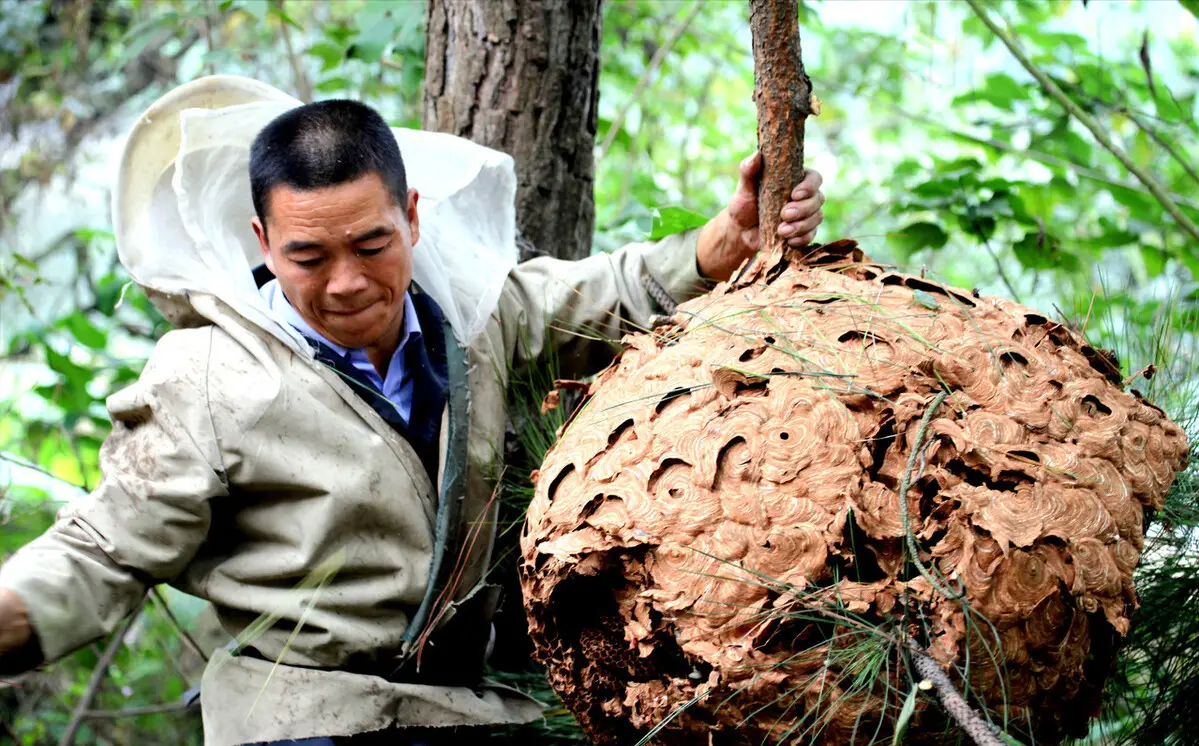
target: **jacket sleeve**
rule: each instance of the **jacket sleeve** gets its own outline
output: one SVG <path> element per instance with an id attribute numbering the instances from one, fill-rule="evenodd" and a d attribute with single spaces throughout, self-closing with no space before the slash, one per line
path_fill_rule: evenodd
<path id="1" fill-rule="evenodd" d="M 48 532 L 16 552 L 0 569 L 0 586 L 14 591 L 29 609 L 34 635 L 46 660 L 52 661 L 113 630 L 133 608 L 150 585 L 171 580 L 184 569 L 208 534 L 212 497 L 227 495 L 218 446 L 209 411 L 206 381 L 211 328 L 170 332 L 159 341 L 138 381 L 106 400 L 113 427 L 100 452 L 101 481 L 93 493 L 67 503 Z"/>
<path id="2" fill-rule="evenodd" d="M 510 273 L 500 298 L 498 311 L 508 362 L 516 370 L 547 355 L 557 354 L 559 374 L 566 377 L 589 375 L 609 363 L 623 333 L 648 328 L 653 315 L 658 312 L 643 283 L 642 274 L 648 274 L 679 303 L 701 294 L 706 288 L 695 263 L 698 228 L 656 241 L 629 244 L 612 253 L 599 253 L 575 262 L 542 256 L 519 264 Z"/>

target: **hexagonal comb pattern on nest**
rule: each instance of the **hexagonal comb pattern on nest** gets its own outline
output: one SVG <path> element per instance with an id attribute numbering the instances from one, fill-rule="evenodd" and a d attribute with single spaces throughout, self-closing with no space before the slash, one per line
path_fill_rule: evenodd
<path id="1" fill-rule="evenodd" d="M 840 608 L 915 635 L 947 671 L 972 657 L 968 684 L 984 701 L 1032 724 L 1040 742 L 1053 742 L 1083 727 L 1095 710 L 1114 653 L 1137 604 L 1131 575 L 1142 551 L 1145 509 L 1159 508 L 1187 453 L 1184 432 L 1138 394 L 1122 391 L 1117 362 L 1062 326 L 1010 301 L 973 296 L 872 265 L 851 242 L 843 241 L 750 266 L 742 277 L 680 307 L 670 326 L 624 338 L 624 353 L 597 380 L 542 465 L 522 542 L 522 581 L 533 640 L 556 690 L 597 743 L 625 746 L 701 693 L 658 737 L 665 743 L 760 743 L 771 738 L 842 744 L 884 731 L 900 702 L 884 686 L 911 686 L 893 654 L 886 672 L 865 688 L 850 686 L 852 667 L 828 655 L 838 624 L 788 621 L 787 610 L 822 607 L 834 596 Z M 965 592 L 965 602 L 994 626 L 993 634 L 905 563 L 898 491 L 921 417 L 938 391 L 952 392 L 931 421 L 906 501 L 923 560 Z M 907 741 L 937 743 L 946 731 L 937 711 L 921 706 Z M 1007 663 L 1001 668 L 988 658 L 987 638 Z"/>

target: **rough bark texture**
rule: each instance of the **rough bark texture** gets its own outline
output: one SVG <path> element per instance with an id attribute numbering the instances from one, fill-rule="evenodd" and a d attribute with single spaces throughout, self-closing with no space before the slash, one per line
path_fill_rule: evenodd
<path id="1" fill-rule="evenodd" d="M 531 255 L 530 241 L 538 252 L 566 258 L 580 258 L 590 254 L 594 222 L 594 149 L 597 121 L 598 80 L 601 25 L 600 0 L 429 0 L 427 12 L 427 51 L 422 120 L 424 128 L 460 135 L 514 156 L 518 180 L 516 203 L 518 229 L 523 237 L 522 259 Z"/>
<path id="2" fill-rule="evenodd" d="M 1159 508 L 1188 451 L 1184 432 L 1134 391 L 1125 391 L 1113 359 L 1061 325 L 1011 301 L 980 297 L 875 265 L 850 241 L 759 257 L 738 280 L 682 305 L 667 325 L 625 338 L 622 356 L 598 377 L 542 464 L 522 543 L 522 578 L 531 635 L 555 689 L 597 742 L 627 746 L 655 725 L 670 721 L 655 742 L 667 744 L 886 743 L 899 703 L 885 691 L 910 691 L 903 646 L 913 639 L 966 691 L 960 672 L 967 668 L 971 698 L 1030 727 L 1042 745 L 1084 733 L 1137 603 L 1132 574 L 1144 547 L 1144 513 Z M 959 735 L 923 697 L 903 743 L 956 744 Z M 863 677 L 866 654 L 882 650 L 889 665 Z M 908 553 L 912 545 L 931 579 L 916 571 Z"/>
<path id="3" fill-rule="evenodd" d="M 796 0 L 750 0 L 750 18 L 755 66 L 755 98 L 758 115 L 758 142 L 765 166 L 759 190 L 759 210 L 763 252 L 778 255 L 783 250 L 783 239 L 776 234 L 780 213 L 793 186 L 801 181 L 804 171 L 804 125 L 810 110 L 811 82 L 803 68 Z"/>

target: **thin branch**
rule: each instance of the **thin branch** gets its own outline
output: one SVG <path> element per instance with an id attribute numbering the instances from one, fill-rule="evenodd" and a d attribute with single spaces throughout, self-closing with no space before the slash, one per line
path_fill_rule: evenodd
<path id="1" fill-rule="evenodd" d="M 124 639 L 137 619 L 146 601 L 144 596 L 114 633 L 108 645 L 92 673 L 84 693 L 74 708 L 70 721 L 57 746 L 72 746 L 99 688 L 112 664 L 124 643 Z"/>
<path id="2" fill-rule="evenodd" d="M 650 79 L 663 62 L 702 7 L 702 3 L 697 0 L 687 14 L 674 28 L 664 44 L 660 46 L 637 82 L 633 92 L 618 112 L 611 125 L 602 144 L 597 160 L 602 160 L 610 148 L 616 136 L 622 128 L 625 120 L 632 106 L 637 103 L 648 84 Z"/>
<path id="3" fill-rule="evenodd" d="M 1003 742 L 988 723 L 968 704 L 933 658 L 909 637 L 906 642 L 915 669 L 923 680 L 930 682 L 945 710 L 977 746 L 1004 746 Z"/>
<path id="4" fill-rule="evenodd" d="M 284 18 L 285 14 L 283 10 L 284 0 L 276 0 L 275 5 L 278 11 L 278 16 L 281 32 L 289 62 L 293 75 L 294 86 L 301 101 L 308 103 L 312 102 L 313 92 L 312 85 L 303 69 L 302 63 L 297 55 L 293 46 L 289 25 Z"/>
<path id="5" fill-rule="evenodd" d="M 993 259 L 998 275 L 1015 302 L 1022 304 L 1019 294 L 1016 290 L 1013 283 L 1008 276 L 1003 266 L 1001 259 L 991 245 L 988 239 L 983 238 L 983 243 L 986 249 Z"/>
<path id="6" fill-rule="evenodd" d="M 1054 99 L 1090 131 L 1099 143 L 1113 155 L 1140 181 L 1184 230 L 1199 242 L 1199 227 L 1184 214 L 1157 179 L 1130 158 L 1119 146 L 1114 143 L 1094 118 L 1080 107 L 1029 59 L 1013 36 L 994 22 L 986 10 L 982 8 L 978 0 L 966 0 L 980 20 L 999 38 L 1022 65 L 1038 82 L 1050 97 Z"/>
<path id="7" fill-rule="evenodd" d="M 1069 170 L 1084 178 L 1111 186 L 1136 191 L 1140 191 L 1140 185 L 1133 181 L 1116 179 L 1099 171 L 1065 159 L 1035 150 L 1018 148 L 1000 140 L 973 134 L 951 127 L 944 122 L 891 105 L 892 111 L 899 115 L 939 129 L 961 139 L 968 140 L 1012 155 L 1041 163 L 1047 166 Z M 1177 203 L 1194 210 L 1199 210 L 1199 203 L 1193 202 L 1178 194 L 1170 192 L 1169 196 Z"/>
<path id="8" fill-rule="evenodd" d="M 1166 140 L 1159 134 L 1155 128 L 1130 109 L 1123 108 L 1119 110 L 1131 119 L 1135 125 L 1167 151 L 1184 170 L 1192 180 L 1199 184 L 1199 173 L 1186 159 L 1184 155 L 1180 153 Z"/>
<path id="9" fill-rule="evenodd" d="M 85 492 L 87 491 L 83 486 L 59 476 L 33 463 L 12 456 L 0 450 L 0 461 L 4 461 L 39 473 L 61 483 L 75 488 Z"/>
<path id="10" fill-rule="evenodd" d="M 183 712 L 199 709 L 197 704 L 172 703 L 157 705 L 134 707 L 117 710 L 88 710 L 82 713 L 83 719 L 115 719 L 155 714 L 161 714 Z"/>
<path id="11" fill-rule="evenodd" d="M 950 392 L 946 389 L 936 395 L 926 410 L 919 424 L 898 493 L 901 518 L 908 548 L 912 561 L 921 575 L 929 582 L 932 588 L 951 600 L 961 599 L 965 591 L 956 592 L 941 584 L 924 565 L 919 556 L 919 550 L 911 524 L 908 494 L 918 458 L 922 452 L 925 436 L 930 423 L 938 407 L 948 396 Z"/>
<path id="12" fill-rule="evenodd" d="M 151 591 L 151 598 L 167 619 L 175 632 L 200 659 L 207 663 L 209 659 L 207 655 L 187 630 L 183 627 L 169 607 L 166 601 L 158 587 L 153 587 Z"/>

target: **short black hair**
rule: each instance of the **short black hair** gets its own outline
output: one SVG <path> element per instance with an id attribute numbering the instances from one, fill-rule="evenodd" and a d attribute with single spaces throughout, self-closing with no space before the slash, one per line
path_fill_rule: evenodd
<path id="1" fill-rule="evenodd" d="M 296 107 L 275 118 L 257 135 L 251 147 L 249 168 L 253 206 L 265 229 L 271 190 L 280 184 L 300 190 L 312 190 L 353 181 L 371 173 L 378 174 L 398 205 L 406 204 L 408 190 L 404 163 L 397 143 L 385 120 L 370 106 L 351 100 L 326 100 Z"/>

